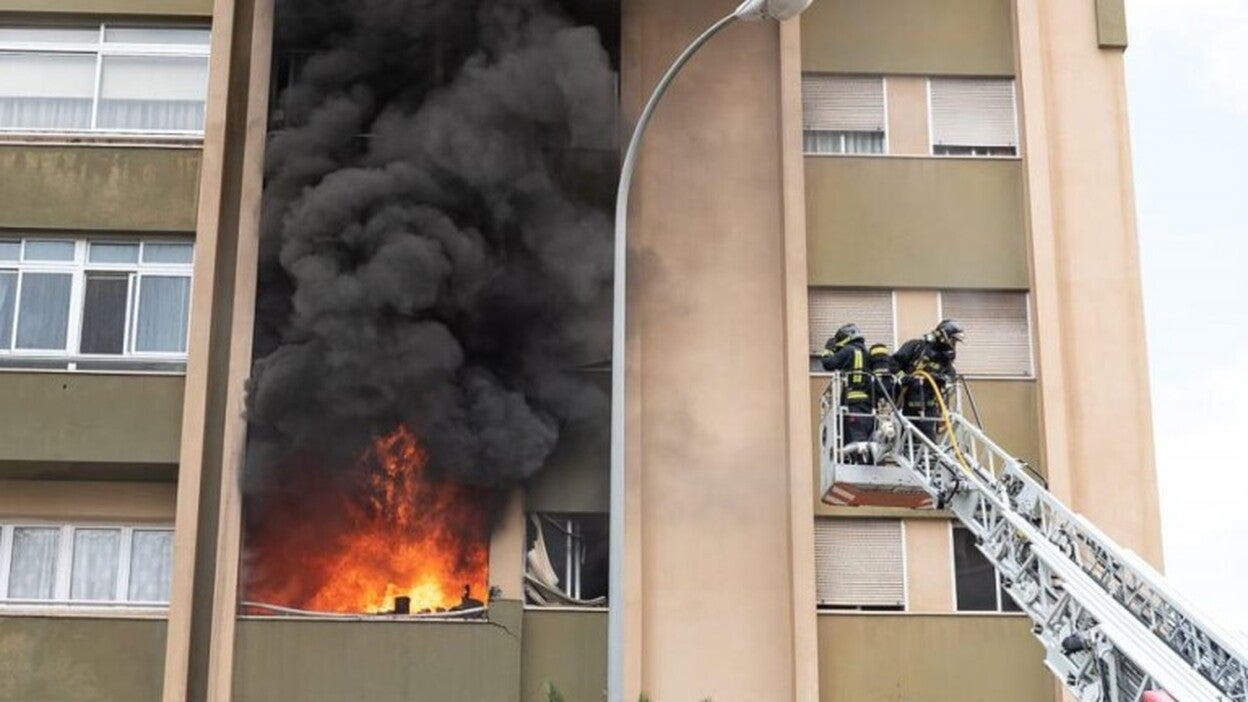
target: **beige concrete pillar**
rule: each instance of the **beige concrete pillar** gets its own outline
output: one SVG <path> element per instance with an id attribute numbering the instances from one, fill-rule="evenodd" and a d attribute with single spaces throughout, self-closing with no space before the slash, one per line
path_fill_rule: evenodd
<path id="1" fill-rule="evenodd" d="M 782 147 L 796 149 L 796 140 L 783 129 L 780 30 L 770 22 L 731 26 L 693 60 L 660 107 L 639 168 L 630 241 L 633 253 L 630 283 L 630 406 L 628 515 L 630 546 L 626 699 L 644 692 L 659 700 L 800 699 L 811 699 L 815 683 L 802 680 L 817 667 L 794 649 L 810 645 L 804 627 L 814 603 L 795 601 L 810 584 L 794 585 L 795 536 L 806 550 L 807 534 L 795 535 L 795 508 L 811 519 L 807 498 L 792 500 L 792 480 L 807 481 L 789 466 L 792 451 L 807 452 L 806 435 L 791 438 L 798 423 L 794 382 L 807 383 L 791 346 L 805 350 L 804 334 L 791 333 L 793 262 L 787 259 L 785 171 Z M 734 0 L 632 0 L 624 4 L 624 96 L 632 115 L 672 59 L 700 32 L 735 7 Z"/>
<path id="2" fill-rule="evenodd" d="M 886 100 L 888 111 L 888 154 L 893 155 L 927 156 L 931 153 L 928 108 L 927 79 L 922 76 L 886 76 Z"/>
<path id="3" fill-rule="evenodd" d="M 1038 370 L 1043 409 L 1046 465 L 1055 492 L 1113 537 L 1159 566 L 1162 558 L 1139 262 L 1136 233 L 1122 51 L 1098 48 L 1096 16 L 1085 4 L 1016 0 L 1018 78 L 1027 190 Z"/>
<path id="4" fill-rule="evenodd" d="M 953 576 L 952 542 L 949 522 L 941 519 L 909 519 L 904 521 L 907 594 L 907 611 L 914 613 L 949 613 L 955 610 Z"/>
<path id="5" fill-rule="evenodd" d="M 245 439 L 244 382 L 249 373 L 257 265 L 258 231 L 270 60 L 272 0 L 217 0 L 214 7 L 208 102 L 196 234 L 196 250 L 175 526 L 174 560 L 163 686 L 163 702 L 229 699 L 238 569 L 240 501 L 237 488 Z"/>

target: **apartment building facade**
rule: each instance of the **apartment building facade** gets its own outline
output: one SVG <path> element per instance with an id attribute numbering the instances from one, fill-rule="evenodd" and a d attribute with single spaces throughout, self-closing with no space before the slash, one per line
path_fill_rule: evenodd
<path id="1" fill-rule="evenodd" d="M 574 436 L 507 505 L 490 541 L 489 622 L 261 615 L 242 606 L 244 402 L 252 355 L 264 156 L 276 71 L 272 0 L 74 0 L 58 4 L 0 0 L 0 583 L 0 700 L 364 699 L 537 700 L 549 683 L 571 700 L 600 700 L 606 681 L 607 615 L 600 602 L 580 607 L 526 591 L 526 556 L 540 534 L 568 601 L 615 594 L 625 608 L 625 685 L 631 698 L 851 700 L 1055 699 L 1060 695 L 1029 630 L 966 535 L 942 512 L 833 507 L 820 500 L 813 432 L 826 379 L 809 358 L 839 324 L 857 321 L 871 339 L 894 346 L 953 316 L 970 329 L 961 360 L 989 435 L 1042 472 L 1058 496 L 1154 563 L 1161 559 L 1122 63 L 1126 40 L 1121 0 L 817 1 L 798 21 L 732 26 L 692 62 L 659 110 L 634 187 L 629 337 L 625 592 L 605 594 L 605 515 L 608 508 L 607 435 Z M 672 57 L 734 2 L 594 1 L 617 42 L 621 123 L 629 125 Z"/>

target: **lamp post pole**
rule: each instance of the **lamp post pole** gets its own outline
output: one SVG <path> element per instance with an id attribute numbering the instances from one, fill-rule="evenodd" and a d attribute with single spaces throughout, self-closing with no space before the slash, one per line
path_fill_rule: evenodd
<path id="1" fill-rule="evenodd" d="M 730 14 L 717 21 L 694 40 L 677 58 L 658 82 L 640 115 L 631 137 L 622 163 L 615 206 L 612 363 L 612 384 L 610 481 L 608 679 L 608 702 L 624 702 L 624 650 L 625 628 L 624 616 L 625 500 L 626 358 L 627 230 L 630 189 L 642 142 L 657 106 L 675 78 L 692 57 L 718 33 L 738 20 L 770 19 L 783 20 L 795 16 L 808 7 L 812 0 L 745 0 Z"/>

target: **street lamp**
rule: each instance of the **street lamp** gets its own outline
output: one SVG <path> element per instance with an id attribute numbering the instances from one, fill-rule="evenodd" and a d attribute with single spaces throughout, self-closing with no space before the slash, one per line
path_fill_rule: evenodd
<path id="1" fill-rule="evenodd" d="M 660 80 L 643 109 L 628 145 L 622 165 L 615 206 L 612 374 L 609 591 L 608 668 L 608 702 L 624 702 L 623 656 L 624 652 L 624 588 L 625 526 L 624 513 L 625 491 L 625 459 L 626 301 L 627 225 L 630 188 L 641 144 L 656 107 L 676 76 L 695 53 L 726 27 L 738 20 L 785 20 L 800 14 L 813 0 L 745 0 L 730 14 L 719 20 L 700 35 L 679 55 Z"/>

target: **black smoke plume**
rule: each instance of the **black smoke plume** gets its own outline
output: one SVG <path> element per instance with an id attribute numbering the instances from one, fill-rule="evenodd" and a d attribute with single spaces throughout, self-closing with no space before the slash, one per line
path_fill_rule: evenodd
<path id="1" fill-rule="evenodd" d="M 404 421 L 427 444 L 431 470 L 450 479 L 494 488 L 513 484 L 539 470 L 568 426 L 600 419 L 606 408 L 604 393 L 580 368 L 609 356 L 610 226 L 608 211 L 586 199 L 572 154 L 613 145 L 615 124 L 614 79 L 610 60 L 595 28 L 575 25 L 557 5 L 541 0 L 288 0 L 278 3 L 277 47 L 313 47 L 305 54 L 285 53 L 276 76 L 295 76 L 278 96 L 266 164 L 255 364 L 247 401 L 251 433 L 247 484 L 253 491 L 289 478 L 290 457 L 316 455 L 348 466 L 367 441 Z"/>

